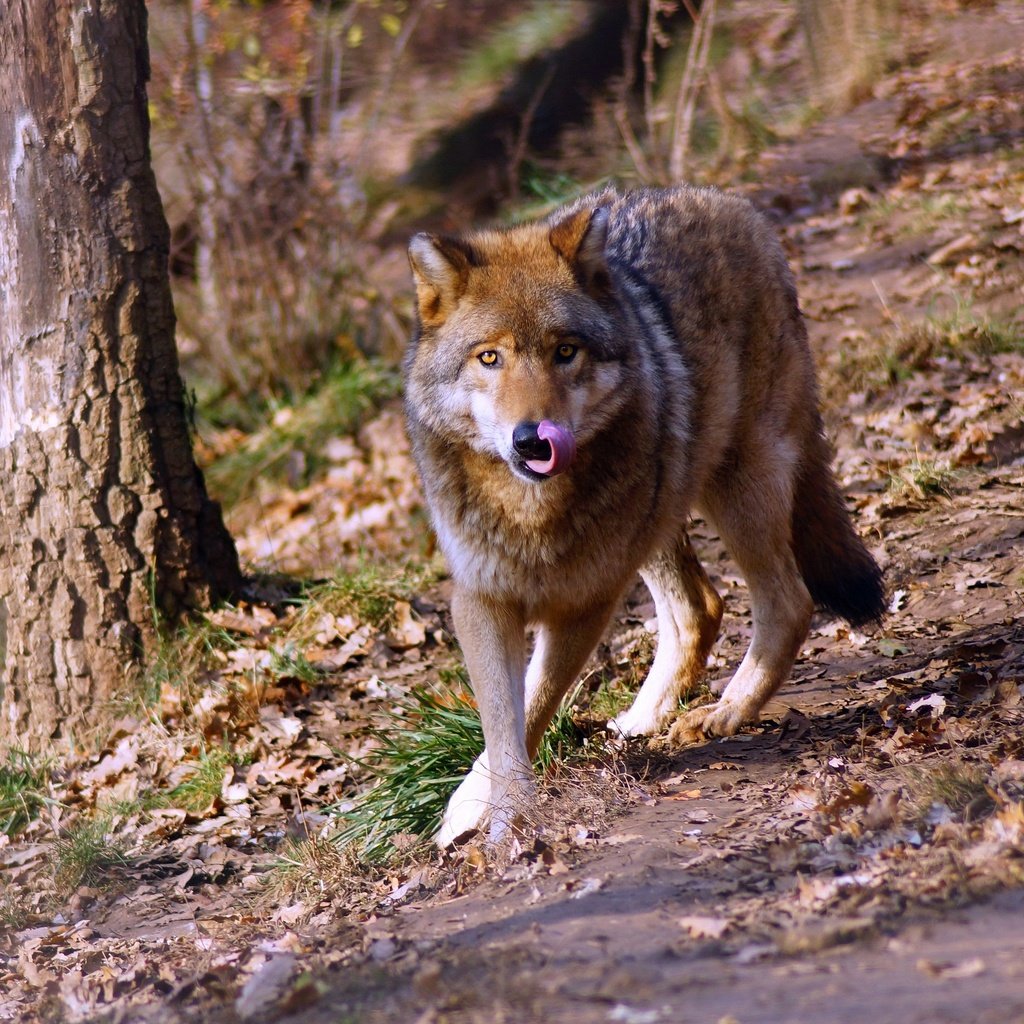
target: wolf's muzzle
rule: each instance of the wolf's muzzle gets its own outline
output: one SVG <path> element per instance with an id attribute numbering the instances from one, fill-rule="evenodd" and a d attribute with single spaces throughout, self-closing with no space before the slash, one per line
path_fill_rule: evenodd
<path id="1" fill-rule="evenodd" d="M 520 469 L 528 471 L 530 479 L 539 479 L 557 475 L 567 470 L 575 458 L 576 448 L 574 435 L 570 428 L 548 420 L 543 420 L 539 423 L 527 422 L 520 423 L 513 431 L 513 448 L 520 463 Z"/>
<path id="2" fill-rule="evenodd" d="M 534 422 L 522 422 L 515 427 L 512 437 L 513 447 L 516 453 L 526 460 L 547 461 L 551 456 L 551 446 L 549 441 L 541 438 L 538 432 L 539 424 Z"/>

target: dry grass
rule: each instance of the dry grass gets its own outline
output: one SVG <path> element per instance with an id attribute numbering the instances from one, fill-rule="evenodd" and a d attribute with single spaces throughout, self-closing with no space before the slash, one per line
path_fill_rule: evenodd
<path id="1" fill-rule="evenodd" d="M 911 804 L 916 810 L 918 820 L 940 819 L 947 814 L 960 821 L 973 821 L 985 816 L 995 808 L 995 801 L 987 780 L 987 773 L 980 765 L 972 764 L 955 755 L 951 759 L 918 768 L 911 775 L 909 785 Z"/>
<path id="2" fill-rule="evenodd" d="M 938 497 L 950 497 L 958 472 L 941 460 L 916 458 L 909 463 L 895 470 L 890 475 L 888 489 L 893 496 L 902 499 L 923 501 Z"/>
<path id="3" fill-rule="evenodd" d="M 303 839 L 291 839 L 280 852 L 275 870 L 267 874 L 261 900 L 269 908 L 275 908 L 285 904 L 300 903 L 312 908 L 321 900 L 343 901 L 360 893 L 375 880 L 351 849 L 341 848 L 330 840 L 311 835 Z"/>
<path id="4" fill-rule="evenodd" d="M 997 318 L 977 312 L 969 300 L 958 294 L 952 294 L 952 310 L 912 320 L 884 308 L 889 321 L 877 344 L 852 353 L 842 349 L 841 361 L 833 371 L 836 379 L 829 386 L 838 385 L 841 389 L 882 393 L 919 372 L 933 368 L 942 359 L 968 359 L 1024 350 L 1024 335 L 1018 327 Z"/>
<path id="5" fill-rule="evenodd" d="M 618 809 L 637 797 L 640 783 L 614 751 L 602 746 L 599 753 L 584 761 L 564 761 L 554 764 L 544 778 L 537 814 L 532 824 L 540 833 L 555 837 L 564 837 L 572 841 L 582 841 L 607 830 Z"/>

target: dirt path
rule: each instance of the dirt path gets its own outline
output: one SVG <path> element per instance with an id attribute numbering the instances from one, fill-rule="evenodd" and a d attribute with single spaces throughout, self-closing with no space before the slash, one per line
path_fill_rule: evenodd
<path id="1" fill-rule="evenodd" d="M 639 887 L 626 884 L 582 906 L 523 915 L 505 924 L 505 935 L 497 937 L 487 930 L 471 929 L 442 948 L 427 951 L 440 959 L 400 974 L 390 969 L 358 970 L 323 1001 L 329 1007 L 295 1019 L 306 1021 L 337 1020 L 339 1012 L 360 1021 L 599 1022 L 739 1022 L 743 1024 L 861 1024 L 866 1018 L 884 1024 L 1013 1024 L 1024 1019 L 1024 901 L 1019 892 L 1001 895 L 985 904 L 945 914 L 913 917 L 895 934 L 822 950 L 811 948 L 800 956 L 768 954 L 751 959 L 718 953 L 713 944 L 666 940 L 666 934 L 680 931 L 670 916 L 687 906 L 671 879 L 644 876 Z M 482 954 L 466 947 L 475 941 L 483 947 Z"/>
<path id="2" fill-rule="evenodd" d="M 583 820 L 538 851 L 526 851 L 503 875 L 451 900 L 403 907 L 367 926 L 363 954 L 330 982 L 330 992 L 300 1020 L 416 1021 L 625 1021 L 856 1022 L 1024 1021 L 1024 899 L 1019 891 L 971 905 L 1024 878 L 1022 822 L 1000 821 L 981 786 L 958 811 L 942 802 L 938 778 L 1012 760 L 1005 791 L 1020 793 L 1024 626 L 1006 613 L 1024 601 L 1024 523 L 1019 516 L 1024 478 L 1019 468 L 987 483 L 987 514 L 965 496 L 917 517 L 918 526 L 943 554 L 914 566 L 915 595 L 881 640 L 816 633 L 802 667 L 803 682 L 789 686 L 755 732 L 657 757 L 641 797 L 617 817 L 608 832 L 589 837 Z M 963 565 L 984 553 L 988 559 L 987 599 L 972 600 L 966 619 L 936 615 L 963 583 Z M 969 513 L 972 546 L 959 542 Z"/>

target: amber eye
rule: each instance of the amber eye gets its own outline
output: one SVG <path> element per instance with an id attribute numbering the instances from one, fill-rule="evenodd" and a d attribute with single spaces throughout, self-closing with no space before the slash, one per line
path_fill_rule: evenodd
<path id="1" fill-rule="evenodd" d="M 575 356 L 578 350 L 578 346 L 568 343 L 563 343 L 558 346 L 556 350 L 555 361 L 563 364 L 571 362 Z"/>
<path id="2" fill-rule="evenodd" d="M 493 350 L 488 350 L 479 354 L 478 358 L 481 363 L 486 366 L 495 366 L 498 362 L 499 357 L 497 352 Z"/>

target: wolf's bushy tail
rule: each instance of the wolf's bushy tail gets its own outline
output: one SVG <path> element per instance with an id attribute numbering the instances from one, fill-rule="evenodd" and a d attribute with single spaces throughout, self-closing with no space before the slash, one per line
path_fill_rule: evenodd
<path id="1" fill-rule="evenodd" d="M 831 451 L 823 435 L 817 434 L 796 482 L 792 520 L 793 548 L 798 567 L 812 598 L 821 609 L 845 619 L 852 625 L 858 626 L 881 620 L 886 608 L 882 571 L 855 531 L 830 465 Z"/>

